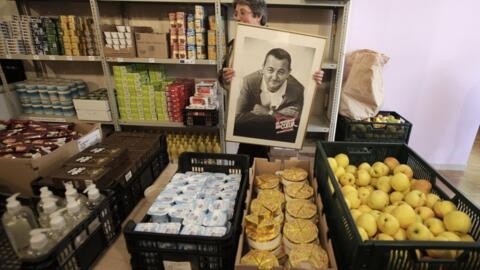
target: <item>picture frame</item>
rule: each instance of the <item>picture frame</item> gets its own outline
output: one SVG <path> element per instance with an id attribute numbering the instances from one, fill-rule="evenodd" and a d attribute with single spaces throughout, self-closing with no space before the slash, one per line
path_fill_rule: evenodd
<path id="1" fill-rule="evenodd" d="M 326 42 L 325 37 L 247 24 L 238 23 L 234 44 L 232 68 L 236 71 L 231 83 L 228 104 L 226 130 L 226 141 L 299 149 L 302 147 L 308 123 L 309 116 L 317 85 L 313 78 L 313 74 L 320 69 Z M 291 62 L 288 70 L 288 62 Z"/>

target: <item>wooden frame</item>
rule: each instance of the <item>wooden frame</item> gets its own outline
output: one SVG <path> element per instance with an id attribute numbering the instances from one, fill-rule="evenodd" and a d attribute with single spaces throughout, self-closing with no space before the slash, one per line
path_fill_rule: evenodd
<path id="1" fill-rule="evenodd" d="M 313 79 L 314 72 L 320 69 L 321 63 L 326 42 L 326 38 L 307 34 L 298 33 L 276 29 L 239 23 L 237 27 L 232 67 L 235 71 L 229 94 L 228 112 L 226 132 L 226 140 L 245 143 L 300 149 L 304 139 L 313 98 L 316 87 L 316 83 Z M 271 57 L 281 62 L 287 52 L 291 60 L 291 70 L 283 77 L 286 82 L 281 89 L 283 95 L 271 96 L 265 90 L 269 78 L 264 76 L 274 76 L 277 82 L 283 80 L 277 75 L 267 75 L 271 74 L 286 74 L 274 72 L 266 61 Z M 273 51 L 280 52 L 282 56 L 271 56 Z M 295 108 L 296 114 L 285 110 Z M 283 65 L 288 65 L 288 60 L 284 60 Z"/>

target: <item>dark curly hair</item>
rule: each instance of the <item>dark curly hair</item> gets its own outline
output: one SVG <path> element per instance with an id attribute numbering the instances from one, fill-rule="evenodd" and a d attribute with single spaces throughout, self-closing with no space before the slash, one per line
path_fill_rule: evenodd
<path id="1" fill-rule="evenodd" d="M 267 21 L 267 9 L 266 4 L 264 0 L 234 0 L 233 2 L 233 6 L 235 9 L 237 5 L 245 5 L 249 7 L 252 11 L 253 14 L 257 17 L 261 17 L 261 19 L 260 23 L 262 26 L 266 25 Z"/>

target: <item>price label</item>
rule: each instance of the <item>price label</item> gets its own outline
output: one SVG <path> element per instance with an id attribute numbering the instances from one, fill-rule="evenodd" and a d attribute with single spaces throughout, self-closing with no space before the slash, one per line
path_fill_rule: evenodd
<path id="1" fill-rule="evenodd" d="M 117 58 L 117 62 L 124 62 L 124 58 Z"/>
<path id="2" fill-rule="evenodd" d="M 56 60 L 56 57 L 52 55 L 49 55 L 48 59 L 49 57 L 49 60 Z"/>
<path id="3" fill-rule="evenodd" d="M 88 60 L 91 61 L 95 61 L 95 56 L 88 56 Z"/>
<path id="4" fill-rule="evenodd" d="M 33 55 L 33 59 L 35 60 L 39 60 L 40 59 L 39 55 Z"/>
<path id="5" fill-rule="evenodd" d="M 127 182 L 129 182 L 132 177 L 132 173 L 130 170 L 125 176 L 126 183 Z"/>
<path id="6" fill-rule="evenodd" d="M 9 54 L 7 54 L 6 57 L 6 59 L 12 59 L 12 56 Z"/>
<path id="7" fill-rule="evenodd" d="M 148 58 L 148 63 L 155 63 L 155 58 Z"/>
<path id="8" fill-rule="evenodd" d="M 195 59 L 182 59 L 181 58 L 180 63 L 189 64 L 195 64 Z"/>
<path id="9" fill-rule="evenodd" d="M 71 56 L 66 56 L 66 60 L 71 61 L 73 60 L 73 57 Z"/>

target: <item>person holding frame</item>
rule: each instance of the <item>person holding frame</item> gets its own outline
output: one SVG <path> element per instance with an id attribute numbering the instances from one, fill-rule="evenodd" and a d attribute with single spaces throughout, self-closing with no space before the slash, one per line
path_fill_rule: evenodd
<path id="1" fill-rule="evenodd" d="M 255 25 L 265 26 L 267 23 L 267 7 L 264 0 L 233 0 L 234 15 L 234 19 L 238 22 Z M 234 45 L 234 40 L 232 40 L 228 43 L 227 50 L 219 76 L 218 80 L 222 87 L 228 90 L 230 89 L 230 84 L 235 74 L 233 67 L 232 69 Z M 257 145 L 242 143 L 240 143 L 237 153 L 240 154 L 246 154 L 250 156 L 250 165 L 252 165 L 254 157 L 268 158 L 269 146 Z M 322 70 L 318 70 L 313 74 L 313 78 L 318 85 L 321 84 L 324 73 Z M 256 124 L 251 122 L 250 124 Z"/>

